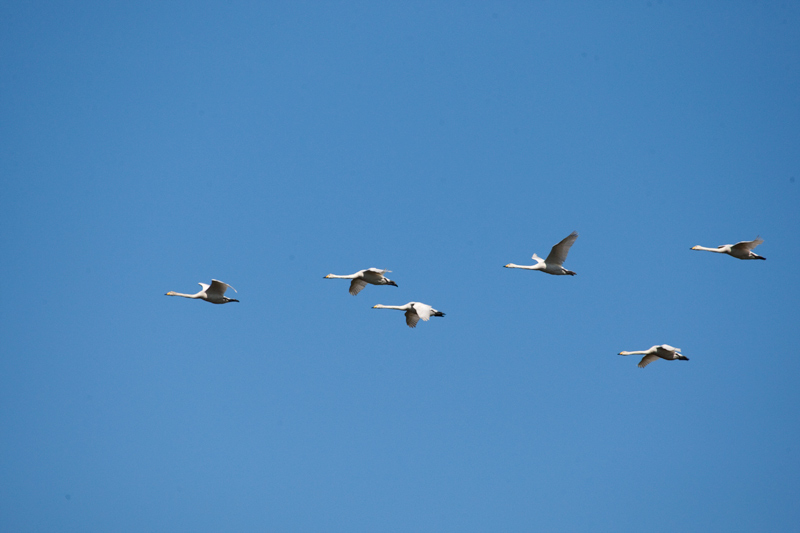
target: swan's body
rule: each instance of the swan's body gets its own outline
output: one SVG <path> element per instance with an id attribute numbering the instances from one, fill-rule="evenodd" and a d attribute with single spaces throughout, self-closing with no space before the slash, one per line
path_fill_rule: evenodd
<path id="1" fill-rule="evenodd" d="M 765 258 L 754 253 L 752 250 L 756 247 L 764 242 L 758 235 L 753 241 L 742 241 L 732 245 L 722 245 L 715 248 L 709 248 L 697 245 L 691 248 L 693 250 L 697 250 L 708 251 L 718 253 L 724 253 L 736 258 L 744 260 L 755 259 L 765 260 Z"/>
<path id="2" fill-rule="evenodd" d="M 578 236 L 578 232 L 573 232 L 553 247 L 546 259 L 541 259 L 537 254 L 533 254 L 532 259 L 536 260 L 538 264 L 526 266 L 510 263 L 503 266 L 506 268 L 516 268 L 532 270 L 539 270 L 552 275 L 569 275 L 574 276 L 576 273 L 567 269 L 562 266 L 572 245 L 573 245 Z"/>
<path id="3" fill-rule="evenodd" d="M 222 304 L 232 302 L 240 302 L 236 299 L 225 297 L 224 294 L 228 288 L 230 288 L 237 292 L 232 286 L 218 280 L 212 280 L 211 286 L 203 283 L 197 283 L 202 287 L 201 291 L 195 294 L 185 294 L 172 291 L 165 294 L 169 296 L 178 296 L 195 299 L 201 299 L 216 304 Z"/>
<path id="4" fill-rule="evenodd" d="M 681 354 L 681 348 L 675 348 L 669 345 L 664 344 L 662 345 L 656 345 L 645 351 L 624 351 L 619 353 L 619 355 L 627 356 L 628 355 L 644 355 L 644 356 L 638 365 L 639 368 L 643 368 L 658 358 L 661 358 L 667 360 L 690 360 Z"/>
<path id="5" fill-rule="evenodd" d="M 330 274 L 324 277 L 330 279 L 352 279 L 349 291 L 350 294 L 356 296 L 367 284 L 380 285 L 391 285 L 397 287 L 398 284 L 382 275 L 390 271 L 383 269 L 369 268 L 371 269 L 362 270 L 351 275 L 338 275 Z"/>
<path id="6" fill-rule="evenodd" d="M 415 328 L 419 320 L 428 321 L 431 316 L 444 317 L 445 313 L 435 310 L 429 305 L 418 302 L 410 302 L 402 306 L 391 306 L 381 305 L 379 304 L 372 307 L 375 309 L 392 309 L 405 311 L 406 322 L 409 327 Z"/>

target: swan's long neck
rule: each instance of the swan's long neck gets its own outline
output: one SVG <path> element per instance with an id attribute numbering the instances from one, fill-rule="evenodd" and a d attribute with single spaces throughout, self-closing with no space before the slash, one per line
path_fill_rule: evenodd
<path id="1" fill-rule="evenodd" d="M 712 252 L 721 253 L 726 253 L 726 251 L 723 246 L 723 248 L 710 248 L 697 245 L 699 246 L 693 246 L 692 250 L 699 250 Z"/>
<path id="2" fill-rule="evenodd" d="M 200 293 L 194 294 L 189 294 L 179 293 L 172 291 L 169 292 L 165 295 L 172 296 L 178 296 L 187 298 L 196 299 L 200 298 Z"/>
<path id="3" fill-rule="evenodd" d="M 645 355 L 649 352 L 645 351 L 623 351 L 618 354 L 626 356 L 630 355 Z"/>
<path id="4" fill-rule="evenodd" d="M 332 279 L 353 279 L 357 277 L 357 274 L 347 275 L 338 275 L 330 274 L 326 276 L 325 277 L 325 278 Z"/>
<path id="5" fill-rule="evenodd" d="M 378 304 L 372 307 L 375 309 L 388 309 L 403 310 L 407 310 L 407 306 L 394 306 L 388 305 L 390 306 Z"/>
<path id="6" fill-rule="evenodd" d="M 542 263 L 538 263 L 535 265 L 519 265 L 511 263 L 508 264 L 504 266 L 507 268 L 515 268 L 533 270 L 540 270 L 542 269 L 539 265 Z"/>

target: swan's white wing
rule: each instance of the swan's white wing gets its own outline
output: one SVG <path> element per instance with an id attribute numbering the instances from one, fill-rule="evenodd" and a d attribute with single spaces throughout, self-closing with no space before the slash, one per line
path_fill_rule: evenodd
<path id="1" fill-rule="evenodd" d="M 357 279 L 352 280 L 349 290 L 350 294 L 356 296 L 368 283 L 362 279 Z"/>
<path id="2" fill-rule="evenodd" d="M 206 289 L 206 293 L 209 295 L 216 295 L 223 296 L 226 291 L 229 287 L 233 289 L 235 293 L 237 291 L 231 287 L 227 284 L 218 280 L 212 280 L 212 284 L 211 284 L 209 289 Z"/>
<path id="3" fill-rule="evenodd" d="M 742 241 L 732 246 L 732 250 L 741 251 L 745 253 L 749 252 L 756 247 L 764 242 L 759 236 L 755 240 L 751 241 Z"/>
<path id="4" fill-rule="evenodd" d="M 428 321 L 432 313 L 433 309 L 431 306 L 421 303 L 414 303 L 413 306 L 416 312 L 423 321 Z"/>
<path id="5" fill-rule="evenodd" d="M 659 358 L 657 355 L 653 354 L 649 354 L 649 355 L 644 356 L 638 365 L 639 368 L 643 368 Z"/>
<path id="6" fill-rule="evenodd" d="M 238 293 L 238 291 L 230 285 L 221 281 L 212 279 L 212 285 L 213 287 L 214 283 L 218 283 L 224 286 L 233 290 Z"/>
<path id="7" fill-rule="evenodd" d="M 666 350 L 670 352 L 680 352 L 681 350 L 680 348 L 676 348 L 669 345 L 663 344 L 658 347 L 658 349 L 662 349 Z"/>
<path id="8" fill-rule="evenodd" d="M 566 259 L 568 253 L 578 236 L 578 232 L 573 232 L 552 248 L 550 253 L 545 260 L 545 263 L 549 265 L 562 265 Z"/>
<path id="9" fill-rule="evenodd" d="M 380 284 L 381 280 L 384 278 L 383 274 L 387 270 L 380 270 L 372 268 L 367 270 L 363 271 L 363 278 L 369 281 L 367 282 L 375 284 Z"/>
<path id="10" fill-rule="evenodd" d="M 198 282 L 200 283 L 197 283 L 201 286 L 202 290 L 203 291 L 207 293 L 210 287 L 210 285 Z"/>
<path id="11" fill-rule="evenodd" d="M 419 319 L 419 316 L 413 307 L 405 311 L 406 322 L 409 327 L 414 328 L 416 327 Z"/>
<path id="12" fill-rule="evenodd" d="M 368 271 L 366 272 L 373 272 L 381 275 L 388 272 L 392 272 L 391 271 L 384 269 L 371 268 L 366 270 Z"/>
<path id="13" fill-rule="evenodd" d="M 543 262 L 545 261 L 541 258 L 535 253 L 532 255 L 532 259 L 533 259 L 539 263 Z"/>

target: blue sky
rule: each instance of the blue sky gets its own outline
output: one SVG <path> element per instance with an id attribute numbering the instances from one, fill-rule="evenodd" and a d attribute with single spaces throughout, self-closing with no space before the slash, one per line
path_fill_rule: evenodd
<path id="1" fill-rule="evenodd" d="M 797 349 L 800 174 L 800 6 L 789 2 L 366 2 L 6 3 L 0 6 L 0 138 L 2 273 L 6 283 L 0 366 L 0 526 L 9 531 L 790 531 L 800 523 L 800 397 Z M 575 229 L 580 235 L 565 264 L 576 277 L 503 269 L 505 263 L 527 264 Z M 214 277 L 236 286 L 240 303 L 221 306 L 164 296 L 167 291 L 194 292 Z M 371 267 L 388 268 L 399 287 L 370 287 L 351 298 L 346 281 L 322 279 Z M 657 361 L 643 370 L 617 353 L 663 343 L 681 347 L 690 362 Z M 746 261 L 689 249 L 756 238 L 767 261 Z M 375 304 L 400 305 L 422 301 L 448 314 L 409 330 L 400 312 L 370 309 Z"/>

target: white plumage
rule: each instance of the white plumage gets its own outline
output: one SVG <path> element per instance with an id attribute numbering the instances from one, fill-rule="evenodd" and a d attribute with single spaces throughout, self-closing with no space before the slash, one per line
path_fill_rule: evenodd
<path id="1" fill-rule="evenodd" d="M 511 263 L 504 265 L 505 268 L 516 268 L 532 270 L 539 270 L 552 275 L 569 275 L 574 276 L 576 273 L 567 269 L 562 266 L 567 257 L 568 253 L 578 236 L 578 232 L 573 232 L 553 247 L 546 259 L 541 259 L 537 254 L 533 254 L 532 258 L 538 262 L 534 265 L 525 266 Z"/>
<path id="2" fill-rule="evenodd" d="M 349 290 L 350 294 L 356 296 L 367 284 L 380 285 L 389 285 L 397 287 L 398 284 L 382 275 L 391 271 L 383 269 L 371 268 L 362 270 L 350 275 L 339 275 L 329 274 L 324 277 L 327 279 L 352 279 Z"/>
<path id="3" fill-rule="evenodd" d="M 659 358 L 667 360 L 687 360 L 689 359 L 681 354 L 681 349 L 670 346 L 670 345 L 663 344 L 654 346 L 645 351 L 623 351 L 618 354 L 625 356 L 630 355 L 645 355 L 637 366 L 642 369 L 652 362 Z"/>
<path id="4" fill-rule="evenodd" d="M 764 260 L 767 258 L 755 254 L 752 250 L 756 247 L 764 242 L 758 235 L 753 241 L 742 241 L 732 245 L 721 245 L 716 248 L 709 248 L 697 245 L 691 248 L 693 250 L 697 250 L 708 251 L 718 253 L 724 253 L 736 258 L 744 260 L 752 260 L 757 259 Z"/>
<path id="5" fill-rule="evenodd" d="M 239 302 L 237 299 L 229 298 L 224 295 L 227 289 L 230 288 L 237 292 L 232 286 L 218 280 L 212 280 L 211 285 L 201 283 L 197 283 L 202 287 L 201 291 L 195 294 L 185 294 L 172 291 L 165 294 L 169 296 L 179 296 L 194 299 L 201 299 L 216 304 L 222 304 L 232 302 Z"/>
<path id="6" fill-rule="evenodd" d="M 426 304 L 418 302 L 410 302 L 401 306 L 390 306 L 378 304 L 372 307 L 375 309 L 392 309 L 405 311 L 406 323 L 411 328 L 415 328 L 419 320 L 428 321 L 431 316 L 444 317 L 445 313 L 439 311 Z"/>

